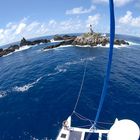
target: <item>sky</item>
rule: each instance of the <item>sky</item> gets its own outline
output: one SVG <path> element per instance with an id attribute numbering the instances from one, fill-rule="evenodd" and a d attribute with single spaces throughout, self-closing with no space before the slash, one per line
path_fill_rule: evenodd
<path id="1" fill-rule="evenodd" d="M 89 28 L 89 24 L 93 24 L 93 29 L 95 32 L 108 33 L 109 31 L 109 9 L 108 4 L 109 0 L 0 0 L 0 45 L 2 45 L 17 41 L 18 41 L 23 37 L 28 38 L 26 39 L 37 37 L 51 35 L 59 34 L 76 33 L 88 32 Z M 116 33 L 121 34 L 125 34 L 137 36 L 140 36 L 140 0 L 114 0 L 115 6 L 116 31 Z"/>

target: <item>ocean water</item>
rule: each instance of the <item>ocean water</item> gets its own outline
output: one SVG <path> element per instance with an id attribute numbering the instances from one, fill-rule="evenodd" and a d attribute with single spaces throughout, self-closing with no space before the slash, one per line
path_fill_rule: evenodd
<path id="1" fill-rule="evenodd" d="M 56 138 L 64 120 L 72 113 L 77 97 L 79 90 L 86 60 L 88 62 L 86 75 L 84 85 L 78 106 L 76 111 L 86 117 L 94 120 L 99 102 L 103 84 L 108 55 L 109 46 L 103 47 L 98 46 L 94 48 L 70 46 L 65 46 L 47 51 L 43 51 L 42 48 L 47 46 L 47 44 L 40 44 L 42 45 L 26 46 L 20 50 L 7 56 L 0 58 L 0 140 L 24 140 L 37 139 L 41 140 L 45 138 L 54 140 Z M 116 118 L 121 119 L 130 119 L 136 122 L 140 127 L 140 52 L 140 38 L 121 35 L 117 35 L 118 38 L 123 38 L 130 42 L 130 46 L 120 46 L 122 47 L 115 46 L 114 51 L 112 70 L 111 69 L 110 85 L 108 89 L 108 94 L 104 103 L 99 121 L 103 122 L 112 123 L 114 122 Z M 74 116 L 72 122 L 73 126 L 84 124 L 88 124 L 88 122 L 82 122 Z M 109 128 L 110 126 L 106 125 L 104 126 L 100 124 L 98 127 L 104 127 Z"/>

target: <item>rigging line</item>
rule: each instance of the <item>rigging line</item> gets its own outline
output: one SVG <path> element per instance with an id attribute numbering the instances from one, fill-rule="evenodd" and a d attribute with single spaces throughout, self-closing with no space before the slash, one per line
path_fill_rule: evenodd
<path id="1" fill-rule="evenodd" d="M 92 121 L 89 119 L 83 116 L 76 112 L 75 111 L 75 115 L 80 119 L 84 121 L 89 121 L 91 123 L 91 127 L 93 125 Z"/>
<path id="2" fill-rule="evenodd" d="M 83 75 L 80 87 L 79 91 L 76 102 L 74 108 L 74 109 L 71 115 L 72 117 L 72 115 L 76 110 L 78 104 L 82 91 L 85 79 L 87 67 L 88 58 L 86 58 L 85 67 L 84 68 Z M 89 47 L 88 50 L 89 52 Z"/>
<path id="3" fill-rule="evenodd" d="M 92 124 L 96 122 L 95 121 L 88 118 L 82 115 L 77 112 L 74 112 L 75 115 L 80 119 L 84 121 L 90 121 Z M 112 125 L 114 123 L 106 122 L 97 122 L 97 124 L 101 124 Z"/>
<path id="4" fill-rule="evenodd" d="M 95 118 L 95 122 L 93 126 L 92 127 L 92 128 L 97 126 L 96 125 L 96 124 L 99 118 L 100 114 L 104 101 L 105 97 L 107 93 L 107 90 L 109 82 L 111 68 L 112 60 L 113 53 L 113 49 L 115 34 L 115 23 L 114 8 L 114 4 L 113 0 L 109 0 L 110 14 L 110 48 L 109 52 L 108 61 L 107 67 L 106 74 L 104 81 L 104 83 L 103 87 L 100 101 L 97 113 Z"/>

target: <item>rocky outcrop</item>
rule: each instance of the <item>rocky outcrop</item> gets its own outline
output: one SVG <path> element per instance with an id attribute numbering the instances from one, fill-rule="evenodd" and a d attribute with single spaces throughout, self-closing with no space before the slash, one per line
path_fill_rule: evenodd
<path id="1" fill-rule="evenodd" d="M 0 52 L 0 57 L 1 57 L 10 53 L 14 52 L 14 51 L 19 49 L 20 47 L 28 45 L 34 45 L 42 43 L 47 43 L 51 41 L 47 39 L 41 39 L 32 41 L 28 41 L 24 38 L 20 41 L 20 45 L 12 45 L 6 49 L 2 49 L 1 47 Z"/>
<path id="2" fill-rule="evenodd" d="M 72 44 L 74 40 L 75 39 L 70 39 L 66 40 L 62 42 L 52 45 L 48 46 L 42 49 L 45 50 L 56 48 L 62 45 L 72 45 Z"/>
<path id="3" fill-rule="evenodd" d="M 86 45 L 95 46 L 100 45 L 104 46 L 108 44 L 109 42 L 109 37 L 105 36 L 100 35 L 102 34 L 96 33 L 92 33 L 94 34 L 89 33 L 85 33 L 87 34 L 84 34 L 80 36 L 76 37 L 76 38 L 73 42 L 72 44 L 75 45 Z M 114 44 L 117 45 L 129 45 L 129 43 L 124 40 L 121 40 L 115 39 Z"/>
<path id="4" fill-rule="evenodd" d="M 76 36 L 67 36 L 69 35 L 61 36 L 56 36 L 55 35 L 54 40 L 65 40 L 61 42 L 61 43 L 45 47 L 44 50 L 49 49 L 55 48 L 60 46 L 61 45 L 86 45 L 95 46 L 100 45 L 104 46 L 108 44 L 110 41 L 109 42 L 109 37 L 105 36 L 100 35 L 102 34 L 96 33 L 86 33 L 80 36 L 74 37 Z M 129 43 L 124 40 L 121 40 L 115 39 L 114 42 L 115 45 L 129 45 Z"/>
<path id="5" fill-rule="evenodd" d="M 56 35 L 52 38 L 56 41 L 61 40 L 66 40 L 75 39 L 76 37 L 77 36 L 72 36 L 66 35 L 62 36 L 60 35 Z"/>
<path id="6" fill-rule="evenodd" d="M 42 49 L 45 50 L 56 48 L 60 46 L 62 44 L 60 43 L 57 44 L 48 46 Z"/>
<path id="7" fill-rule="evenodd" d="M 124 40 L 119 40 L 117 38 L 114 42 L 115 45 L 129 45 L 129 43 Z"/>
<path id="8" fill-rule="evenodd" d="M 0 57 L 3 57 L 1 56 L 6 55 L 13 52 L 18 49 L 19 49 L 19 46 L 17 45 L 12 45 L 8 48 L 3 50 L 4 49 L 0 49 Z"/>
<path id="9" fill-rule="evenodd" d="M 97 46 L 98 44 L 102 44 L 104 47 L 108 42 L 109 44 L 109 39 L 107 37 L 103 37 L 99 34 L 97 33 L 93 33 L 95 34 L 84 34 L 80 36 L 79 36 L 74 40 L 73 45 L 84 45 Z"/>
<path id="10" fill-rule="evenodd" d="M 28 41 L 24 38 L 23 38 L 20 43 L 20 46 L 30 45 L 34 45 L 42 43 L 47 43 L 51 41 L 47 39 L 33 40 L 35 41 Z"/>
<path id="11" fill-rule="evenodd" d="M 29 41 L 28 43 L 27 41 L 24 37 L 20 42 L 20 46 L 23 46 L 28 45 Z"/>
<path id="12" fill-rule="evenodd" d="M 4 49 L 0 48 L 0 52 L 4 51 L 2 50 Z"/>
<path id="13" fill-rule="evenodd" d="M 56 35 L 52 38 L 56 41 L 61 40 L 63 40 L 63 37 L 58 35 Z"/>
<path id="14" fill-rule="evenodd" d="M 72 44 L 74 40 L 75 39 L 69 39 L 64 41 L 60 44 L 63 45 L 72 45 Z"/>

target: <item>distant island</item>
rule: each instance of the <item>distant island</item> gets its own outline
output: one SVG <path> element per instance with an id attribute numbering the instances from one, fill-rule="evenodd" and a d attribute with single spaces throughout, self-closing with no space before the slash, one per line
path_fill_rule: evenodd
<path id="1" fill-rule="evenodd" d="M 9 45 L 11 46 L 6 49 L 4 49 L 0 48 L 0 57 L 5 56 L 3 55 L 7 55 L 17 50 L 18 50 L 24 46 L 28 46 L 35 45 L 42 43 L 47 43 L 51 41 L 47 39 L 41 39 L 32 41 L 28 41 L 24 38 L 20 41 L 19 45 L 15 44 L 16 45 Z"/>
<path id="2" fill-rule="evenodd" d="M 79 36 L 73 36 L 65 35 L 63 36 L 55 35 L 53 39 L 54 41 L 61 40 L 63 41 L 58 44 L 54 45 L 51 45 L 44 48 L 44 50 L 49 49 L 55 48 L 60 46 L 63 45 L 72 45 L 76 46 L 78 45 L 82 46 L 87 45 L 94 47 L 98 45 L 102 45 L 103 46 L 107 45 L 110 41 L 109 42 L 109 37 L 106 36 L 106 33 L 104 36 L 103 34 L 94 32 L 92 28 L 92 26 L 91 24 L 89 30 L 91 30 L 87 33 L 85 33 Z M 129 45 L 129 43 L 124 40 L 115 39 L 114 42 L 115 45 Z"/>
<path id="3" fill-rule="evenodd" d="M 103 35 L 99 33 L 95 33 L 91 34 L 89 33 L 85 33 L 80 36 L 67 36 L 69 35 L 61 36 L 57 35 L 56 37 L 55 35 L 53 40 L 55 41 L 59 40 L 60 41 L 61 39 L 61 42 L 54 45 L 51 45 L 44 48 L 44 50 L 49 49 L 56 48 L 63 45 L 68 45 L 79 46 L 83 46 L 87 45 L 92 47 L 96 47 L 98 45 L 106 46 L 109 42 L 109 37 L 105 36 L 103 36 Z M 114 42 L 115 45 L 129 45 L 129 43 L 127 41 L 123 40 L 115 39 Z"/>
<path id="4" fill-rule="evenodd" d="M 109 42 L 109 37 L 105 35 L 98 33 L 97 33 L 92 30 L 92 26 L 90 24 L 90 32 L 82 34 L 83 35 L 78 36 L 74 36 L 66 35 L 63 36 L 59 35 L 55 35 L 53 38 L 53 42 L 57 41 L 60 42 L 55 44 L 53 43 L 53 44 L 48 46 L 42 49 L 44 50 L 49 49 L 56 48 L 62 45 L 71 45 L 75 46 L 80 45 L 80 46 L 87 45 L 94 47 L 98 45 L 106 46 Z M 40 39 L 32 41 L 28 41 L 24 38 L 20 41 L 19 45 L 15 44 L 16 45 L 12 45 L 6 49 L 4 49 L 0 48 L 0 57 L 5 56 L 3 55 L 7 55 L 19 49 L 24 46 L 34 45 L 42 43 L 46 43 L 51 42 L 51 40 L 45 39 Z M 129 45 L 129 43 L 124 40 L 115 39 L 114 42 L 115 45 Z"/>

